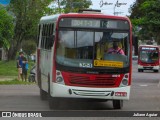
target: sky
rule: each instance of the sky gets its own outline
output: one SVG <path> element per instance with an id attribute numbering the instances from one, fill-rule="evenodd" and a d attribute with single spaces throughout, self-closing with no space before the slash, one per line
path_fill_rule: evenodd
<path id="1" fill-rule="evenodd" d="M 117 15 L 122 16 L 130 15 L 130 13 L 128 11 L 130 7 L 130 5 L 131 5 L 137 0 L 118 0 L 118 3 L 122 4 L 118 7 L 115 7 L 115 5 L 117 2 L 117 0 L 91 0 L 93 5 L 92 5 L 89 7 L 93 9 L 97 9 L 101 10 L 102 13 L 110 15 L 114 15 L 114 9 L 116 13 L 117 12 L 121 12 Z M 101 7 L 102 3 L 107 3 L 102 5 L 104 6 L 102 6 Z"/>

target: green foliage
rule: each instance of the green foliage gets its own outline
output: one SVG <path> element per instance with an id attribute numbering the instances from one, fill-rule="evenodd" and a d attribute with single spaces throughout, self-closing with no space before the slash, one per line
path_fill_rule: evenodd
<path id="1" fill-rule="evenodd" d="M 17 72 L 18 73 L 16 66 L 17 68 L 16 64 L 16 61 L 8 61 L 10 62 L 6 61 L 0 61 L 0 75 L 3 76 L 17 76 Z"/>
<path id="2" fill-rule="evenodd" d="M 54 0 L 11 0 L 11 1 L 8 7 L 8 11 L 10 11 L 13 15 L 15 19 L 15 24 L 14 35 L 13 40 L 11 44 L 12 44 L 12 48 L 10 48 L 9 57 L 10 55 L 11 59 L 14 59 L 16 53 L 21 47 L 21 43 L 26 40 L 31 39 L 35 39 L 36 37 L 38 25 L 39 21 L 41 17 L 47 14 L 48 10 L 48 5 Z"/>
<path id="3" fill-rule="evenodd" d="M 81 8 L 88 8 L 91 4 L 91 0 L 74 0 L 74 2 L 71 0 L 59 0 L 60 2 L 59 6 L 60 5 L 63 6 L 63 9 L 59 8 L 60 7 L 52 9 L 48 7 L 52 1 L 53 2 L 55 1 L 53 0 L 11 0 L 11 1 L 7 9 L 11 12 L 14 17 L 14 25 L 15 23 L 14 35 L 13 39 L 10 44 L 12 44 L 11 48 L 9 50 L 9 55 L 7 56 L 11 57 L 8 59 L 15 59 L 16 54 L 17 52 L 21 47 L 22 42 L 29 39 L 36 40 L 37 30 L 38 27 L 37 26 L 41 17 L 52 13 L 63 12 L 67 13 L 70 12 L 76 12 Z"/>
<path id="4" fill-rule="evenodd" d="M 20 35 L 23 34 L 23 39 L 27 38 L 28 37 L 32 37 L 36 35 L 37 25 L 39 21 L 39 20 L 43 15 L 47 14 L 46 11 L 46 10 L 48 6 L 51 2 L 53 0 L 33 0 L 35 1 L 31 0 L 14 0 L 10 2 L 9 10 L 13 12 L 16 18 L 16 23 L 15 34 L 16 32 L 15 36 L 20 33 Z"/>
<path id="5" fill-rule="evenodd" d="M 18 74 L 17 66 L 16 61 L 17 60 L 14 60 L 10 61 L 0 61 L 0 76 L 17 76 Z M 29 61 L 29 67 L 28 74 L 30 70 L 34 64 L 33 62 Z"/>
<path id="6" fill-rule="evenodd" d="M 11 15 L 9 15 L 4 7 L 0 5 L 0 45 L 1 43 L 3 47 L 7 50 L 8 50 L 10 46 L 10 42 L 13 36 L 13 31 L 14 27 L 13 23 L 13 19 Z"/>
<path id="7" fill-rule="evenodd" d="M 22 48 L 24 52 L 28 55 L 32 54 L 33 53 L 36 51 L 36 44 L 34 40 L 27 40 L 23 42 Z"/>
<path id="8" fill-rule="evenodd" d="M 159 0 L 140 0 L 140 2 L 138 3 L 136 3 L 131 7 L 132 11 L 130 18 L 132 19 L 132 22 L 133 26 L 141 26 L 142 28 L 140 32 L 140 35 L 142 39 L 151 39 L 151 37 L 153 37 L 157 40 L 156 41 L 160 43 L 160 34 L 159 30 L 160 26 L 160 7 Z"/>
<path id="9" fill-rule="evenodd" d="M 80 9 L 90 8 L 88 7 L 92 4 L 91 0 L 73 0 L 75 1 L 71 0 L 62 0 L 60 3 L 61 6 L 63 6 L 63 9 L 64 13 L 74 12 L 78 12 L 79 10 Z"/>

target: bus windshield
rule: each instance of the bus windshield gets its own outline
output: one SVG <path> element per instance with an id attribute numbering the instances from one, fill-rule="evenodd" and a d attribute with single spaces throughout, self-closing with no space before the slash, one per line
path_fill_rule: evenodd
<path id="1" fill-rule="evenodd" d="M 95 68 L 110 68 L 108 69 L 117 68 L 124 68 L 129 66 L 129 57 L 130 53 L 129 40 L 129 32 L 124 31 L 126 32 L 116 30 L 116 31 L 112 30 L 96 31 L 95 29 L 88 31 L 86 31 L 86 29 L 81 30 L 73 29 L 61 29 L 63 30 L 59 30 L 58 42 L 56 47 L 57 51 L 56 56 L 56 62 L 61 65 L 74 67 Z M 117 44 L 116 52 L 111 52 L 116 42 L 116 46 Z"/>
<path id="2" fill-rule="evenodd" d="M 149 50 L 151 51 L 142 50 L 141 52 L 140 50 L 140 60 L 143 62 L 149 63 L 153 63 L 159 60 L 158 51 L 153 51 Z"/>

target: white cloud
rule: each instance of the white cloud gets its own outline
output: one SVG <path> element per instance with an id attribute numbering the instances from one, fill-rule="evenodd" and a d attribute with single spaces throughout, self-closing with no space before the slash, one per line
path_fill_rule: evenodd
<path id="1" fill-rule="evenodd" d="M 91 0 L 93 5 L 90 6 L 90 8 L 95 9 L 100 9 L 102 13 L 110 15 L 114 15 L 114 8 L 115 8 L 115 12 L 120 12 L 122 13 L 118 15 L 121 16 L 125 16 L 130 14 L 128 11 L 130 7 L 130 5 L 131 5 L 137 0 L 118 0 L 118 2 L 118 3 L 122 3 L 126 5 L 122 5 L 119 7 L 115 7 L 116 1 L 117 3 L 117 0 Z M 103 5 L 101 8 L 100 6 L 101 4 L 99 3 L 108 3 L 108 5 Z"/>

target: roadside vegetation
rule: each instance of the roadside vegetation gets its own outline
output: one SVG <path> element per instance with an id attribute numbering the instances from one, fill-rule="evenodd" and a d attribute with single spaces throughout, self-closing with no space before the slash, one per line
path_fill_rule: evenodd
<path id="1" fill-rule="evenodd" d="M 20 81 L 16 79 L 12 79 L 14 80 L 8 80 L 0 81 L 0 85 L 29 85 L 34 84 L 36 83 L 30 82 Z"/>
<path id="2" fill-rule="evenodd" d="M 18 73 L 16 65 L 16 60 L 11 60 L 13 61 L 0 61 L 0 76 L 17 76 Z M 29 66 L 28 75 L 30 71 L 30 70 L 34 64 L 34 62 L 29 61 Z"/>
<path id="3" fill-rule="evenodd" d="M 17 76 L 17 70 L 16 65 L 16 61 L 8 61 L 10 62 L 6 61 L 0 61 L 0 76 Z"/>
<path id="4" fill-rule="evenodd" d="M 0 85 L 6 85 L 17 84 L 21 84 L 25 85 L 29 84 L 33 84 L 35 83 L 25 82 L 20 80 L 20 81 L 16 79 L 18 74 L 18 72 L 16 66 L 16 60 L 11 60 L 13 61 L 0 61 L 0 79 L 3 79 L 1 80 L 0 81 Z M 32 67 L 35 63 L 31 61 L 29 61 L 29 65 L 28 76 L 30 73 L 30 71 Z"/>

